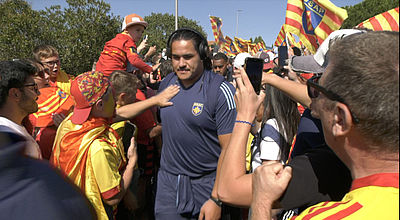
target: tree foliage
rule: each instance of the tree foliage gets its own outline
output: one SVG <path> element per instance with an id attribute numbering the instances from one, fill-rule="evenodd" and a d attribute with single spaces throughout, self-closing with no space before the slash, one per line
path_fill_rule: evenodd
<path id="1" fill-rule="evenodd" d="M 167 41 L 169 36 L 175 29 L 175 19 L 174 15 L 166 13 L 165 14 L 159 13 L 153 13 L 150 15 L 143 18 L 149 25 L 144 33 L 149 35 L 148 41 L 149 45 L 156 45 L 158 50 L 161 50 L 162 48 L 166 48 Z M 194 29 L 198 31 L 203 34 L 203 35 L 207 40 L 207 36 L 202 27 L 198 23 L 198 22 L 187 18 L 182 16 L 178 16 L 178 23 L 180 29 L 185 27 Z"/>
<path id="2" fill-rule="evenodd" d="M 29 4 L 22 0 L 15 0 L 11 1 L 1 1 L 0 4 L 0 57 L 1 60 L 7 60 L 24 57 L 31 53 L 32 49 L 39 41 L 37 40 L 42 35 L 40 28 L 42 24 L 39 13 L 32 10 Z"/>
<path id="3" fill-rule="evenodd" d="M 42 44 L 49 44 L 58 49 L 60 56 L 62 68 L 68 73 L 76 75 L 91 69 L 93 62 L 97 60 L 104 46 L 105 42 L 111 39 L 119 32 L 122 19 L 118 16 L 110 15 L 110 5 L 100 0 L 67 0 L 68 6 L 62 10 L 60 6 L 51 6 L 44 10 L 34 11 L 26 1 L 20 0 L 4 0 L 0 2 L 0 12 L 2 25 L 0 29 L 0 59 L 24 58 L 32 56 L 32 51 L 35 46 Z"/>
<path id="4" fill-rule="evenodd" d="M 343 8 L 347 10 L 349 17 L 343 22 L 342 26 L 343 29 L 352 28 L 356 26 L 367 19 L 384 12 L 399 6 L 399 1 L 397 0 L 364 0 L 364 1 L 360 3 L 353 6 L 347 6 Z"/>

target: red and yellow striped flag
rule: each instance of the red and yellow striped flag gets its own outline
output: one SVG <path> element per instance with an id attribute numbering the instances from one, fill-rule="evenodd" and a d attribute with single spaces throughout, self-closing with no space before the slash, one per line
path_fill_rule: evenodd
<path id="1" fill-rule="evenodd" d="M 233 41 L 230 37 L 226 36 L 225 37 L 225 43 L 223 48 L 223 52 L 228 56 L 236 56 L 234 55 L 238 54 L 238 52 L 235 46 Z"/>
<path id="2" fill-rule="evenodd" d="M 248 44 L 252 43 L 248 40 L 246 40 L 236 37 L 234 37 L 234 43 L 239 53 L 248 52 Z"/>
<path id="3" fill-rule="evenodd" d="M 253 55 L 257 53 L 258 52 L 257 45 L 258 44 L 253 43 L 249 43 L 248 46 L 248 53 L 249 51 L 251 55 Z"/>
<path id="4" fill-rule="evenodd" d="M 287 33 L 287 37 L 290 45 L 293 46 L 297 47 L 301 49 L 301 47 L 300 43 L 296 42 L 295 37 L 291 34 L 293 33 Z"/>
<path id="5" fill-rule="evenodd" d="M 278 47 L 281 46 L 286 46 L 285 36 L 286 34 L 284 28 L 284 24 L 281 28 L 281 29 L 275 42 L 274 45 Z"/>
<path id="6" fill-rule="evenodd" d="M 375 16 L 365 21 L 358 25 L 356 26 L 370 29 L 376 31 L 384 31 L 382 30 L 391 31 L 399 31 L 399 7 L 398 7 L 388 11 Z"/>
<path id="7" fill-rule="evenodd" d="M 346 10 L 336 6 L 328 0 L 288 0 L 287 6 L 285 26 L 286 31 L 297 35 L 307 49 L 314 53 L 315 53 L 319 45 L 334 31 L 339 29 L 344 21 L 348 16 Z"/>
<path id="8" fill-rule="evenodd" d="M 215 39 L 216 44 L 221 47 L 224 45 L 225 41 L 225 39 L 222 33 L 221 26 L 222 28 L 222 19 L 218 17 L 212 16 L 210 16 L 210 20 L 214 37 Z"/>
<path id="9" fill-rule="evenodd" d="M 266 50 L 266 46 L 264 41 L 261 41 L 257 43 L 257 46 L 258 50 L 263 49 L 261 50 Z"/>

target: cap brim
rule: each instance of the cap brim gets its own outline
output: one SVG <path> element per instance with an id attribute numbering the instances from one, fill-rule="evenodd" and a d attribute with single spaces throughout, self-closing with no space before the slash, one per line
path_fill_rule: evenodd
<path id="1" fill-rule="evenodd" d="M 289 63 L 292 70 L 296 72 L 311 73 L 322 73 L 326 70 L 317 63 L 312 55 L 307 55 L 309 56 L 294 56 L 290 59 L 290 63 Z"/>
<path id="2" fill-rule="evenodd" d="M 263 68 L 263 70 L 270 69 L 272 69 L 274 66 L 273 62 L 268 62 L 270 63 L 264 63 Z"/>
<path id="3" fill-rule="evenodd" d="M 137 22 L 132 22 L 126 25 L 125 29 L 130 26 L 135 25 L 141 25 L 145 27 L 146 29 L 148 25 L 148 23 L 144 21 L 135 21 Z"/>
<path id="4" fill-rule="evenodd" d="M 85 108 L 80 109 L 75 107 L 72 115 L 71 118 L 72 123 L 77 124 L 82 124 L 87 120 L 89 116 L 91 111 L 91 107 Z"/>

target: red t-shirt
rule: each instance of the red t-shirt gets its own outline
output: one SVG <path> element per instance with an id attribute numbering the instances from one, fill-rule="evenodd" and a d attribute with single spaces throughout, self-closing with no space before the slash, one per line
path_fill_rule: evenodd
<path id="1" fill-rule="evenodd" d="M 134 66 L 143 71 L 147 73 L 152 72 L 152 67 L 146 64 L 137 53 L 136 45 L 132 38 L 130 37 L 128 33 L 124 32 L 116 35 L 116 37 L 106 43 L 98 61 L 96 64 L 96 71 L 100 71 L 107 77 L 111 75 L 114 70 L 126 70 L 128 61 Z"/>

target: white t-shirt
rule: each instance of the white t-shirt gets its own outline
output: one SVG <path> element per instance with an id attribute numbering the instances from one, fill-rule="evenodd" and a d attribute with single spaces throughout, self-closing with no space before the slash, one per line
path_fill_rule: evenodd
<path id="1" fill-rule="evenodd" d="M 259 134 L 260 137 L 258 143 L 255 144 L 252 151 L 252 171 L 254 171 L 257 167 L 261 165 L 263 160 L 280 160 L 281 150 L 280 136 L 279 129 L 275 118 L 267 120 L 267 121 Z"/>
<path id="2" fill-rule="evenodd" d="M 4 117 L 0 116 L 0 124 L 9 128 L 17 134 L 25 138 L 27 142 L 27 145 L 25 149 L 25 155 L 29 156 L 33 158 L 42 159 L 41 151 L 38 144 L 37 143 L 34 139 L 27 131 L 24 126 L 19 125 L 12 121 Z"/>

